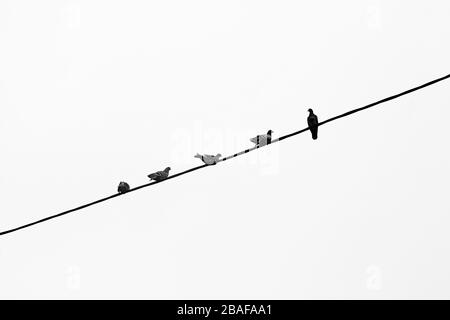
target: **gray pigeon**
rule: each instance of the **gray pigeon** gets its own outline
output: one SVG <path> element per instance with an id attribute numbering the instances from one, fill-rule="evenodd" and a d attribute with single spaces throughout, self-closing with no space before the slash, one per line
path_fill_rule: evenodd
<path id="1" fill-rule="evenodd" d="M 307 119 L 308 126 L 312 134 L 312 139 L 315 140 L 317 139 L 318 133 L 318 117 L 314 114 L 312 109 L 308 109 L 309 115 Z"/>
<path id="2" fill-rule="evenodd" d="M 128 183 L 121 181 L 119 184 L 118 188 L 118 192 L 124 194 L 122 193 L 127 193 L 130 189 L 130 187 Z"/>
<path id="3" fill-rule="evenodd" d="M 150 178 L 150 180 L 154 180 L 159 182 L 160 181 L 167 179 L 169 175 L 169 171 L 172 169 L 169 167 L 168 167 L 162 171 L 158 171 L 154 173 L 148 175 L 148 178 Z"/>
<path id="4" fill-rule="evenodd" d="M 201 155 L 198 153 L 193 157 L 200 158 L 205 164 L 209 165 L 213 165 L 217 163 L 221 156 L 221 154 L 220 153 L 215 156 L 213 155 L 209 155 L 207 154 Z"/>
<path id="5" fill-rule="evenodd" d="M 263 146 L 271 143 L 273 130 L 270 130 L 266 133 L 268 134 L 260 135 L 250 139 L 250 141 L 254 143 L 258 146 Z"/>

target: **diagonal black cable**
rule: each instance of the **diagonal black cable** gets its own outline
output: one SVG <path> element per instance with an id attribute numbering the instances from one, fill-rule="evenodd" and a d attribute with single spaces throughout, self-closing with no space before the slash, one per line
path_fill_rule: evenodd
<path id="1" fill-rule="evenodd" d="M 402 96 L 427 87 L 444 80 L 450 78 L 450 74 L 436 79 L 421 85 L 397 94 L 380 100 L 367 105 L 347 112 L 334 117 L 328 119 L 319 123 L 318 126 L 325 124 L 343 117 L 345 117 L 357 112 L 363 111 L 364 110 L 375 106 L 389 101 L 398 98 Z M 279 138 L 281 140 L 288 138 L 308 130 L 310 128 L 306 128 L 290 134 L 289 134 Z"/>
<path id="2" fill-rule="evenodd" d="M 347 112 L 320 122 L 319 122 L 318 126 L 323 125 L 330 122 L 350 115 L 389 101 L 398 98 L 402 96 L 427 87 L 444 80 L 450 78 L 450 74 L 446 75 L 421 85 L 395 95 L 388 97 L 367 105 Z M 1 232 L 0 231 L 0 236 L 10 233 L 56 218 L 91 206 L 114 198 L 124 194 L 118 193 L 107 197 L 60 213 L 11 229 Z M 165 181 L 169 180 L 174 178 L 197 170 L 209 166 L 205 164 L 205 165 L 198 166 L 173 175 L 164 180 L 149 183 L 130 189 L 128 193 Z M 283 136 L 277 139 L 272 140 L 271 144 L 281 141 L 309 130 L 309 128 L 306 128 Z M 248 149 L 241 152 L 219 160 L 219 162 L 227 160 L 260 148 L 265 146 L 259 146 Z"/>
<path id="3" fill-rule="evenodd" d="M 125 194 L 120 193 L 116 193 L 116 194 L 106 197 L 84 205 L 62 212 L 33 222 L 28 224 L 23 225 L 6 231 L 1 232 L 0 235 L 3 235 L 23 229 L 31 226 L 37 224 L 44 222 L 48 220 L 56 218 L 69 213 L 83 209 L 102 202 L 112 199 Z M 178 176 L 200 169 L 207 166 L 207 164 L 192 168 L 168 177 L 167 180 L 172 179 Z M 166 180 L 161 181 L 156 181 L 152 182 L 133 188 L 128 191 L 129 192 L 135 191 L 161 182 Z"/>

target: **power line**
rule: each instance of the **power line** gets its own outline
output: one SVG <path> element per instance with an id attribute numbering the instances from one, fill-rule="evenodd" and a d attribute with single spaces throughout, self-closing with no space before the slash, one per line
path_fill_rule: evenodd
<path id="1" fill-rule="evenodd" d="M 427 87 L 444 80 L 450 78 L 450 74 L 436 79 L 421 85 L 392 96 L 385 98 L 362 107 L 358 108 L 328 119 L 318 123 L 318 127 L 330 122 L 364 110 L 400 97 L 402 96 Z M 74 212 L 94 205 L 114 198 L 124 194 L 118 193 L 95 201 L 63 212 L 23 225 L 6 231 L 0 232 L 0 236 L 14 232 L 40 223 Z M 180 176 L 203 168 L 210 165 L 204 165 L 198 166 L 173 175 L 164 180 L 151 182 L 131 189 L 126 193 L 128 193 L 175 178 Z M 256 146 L 251 148 L 221 159 L 217 162 L 225 161 L 230 159 L 255 150 L 265 146 Z M 308 127 L 301 130 L 283 136 L 277 139 L 272 140 L 270 144 L 278 142 L 309 130 Z"/>
<path id="2" fill-rule="evenodd" d="M 69 213 L 83 209 L 102 202 L 112 199 L 124 194 L 118 193 L 95 201 L 75 208 L 53 215 L 21 226 L 5 231 L 1 232 L 0 235 L 3 235 L 23 229 L 31 226 L 37 224 L 50 220 Z M 205 164 L 179 173 L 168 177 L 167 180 L 172 179 L 178 176 L 194 171 L 202 168 L 207 166 L 209 166 Z M 134 191 L 159 183 L 166 180 L 161 181 L 156 181 L 149 183 L 130 189 L 127 193 Z"/>
<path id="3" fill-rule="evenodd" d="M 447 75 L 428 82 L 419 86 L 413 88 L 391 96 L 377 101 L 362 107 L 358 108 L 352 110 L 334 117 L 328 119 L 319 123 L 318 126 L 323 125 L 330 122 L 350 115 L 364 110 L 400 97 L 402 96 L 427 87 L 444 80 L 450 78 L 450 74 Z M 282 140 L 293 136 L 308 130 L 310 128 L 306 128 L 290 134 L 289 134 L 279 138 L 278 140 Z"/>

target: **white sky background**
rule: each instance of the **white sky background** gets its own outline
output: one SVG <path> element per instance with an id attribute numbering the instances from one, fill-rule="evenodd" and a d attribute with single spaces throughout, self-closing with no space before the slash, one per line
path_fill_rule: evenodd
<path id="1" fill-rule="evenodd" d="M 196 152 L 231 154 L 252 146 L 248 139 L 271 128 L 277 137 L 306 127 L 307 108 L 312 106 L 320 121 L 450 73 L 450 3 L 446 1 L 160 1 L 0 1 L 0 193 L 0 231 L 12 228 L 115 193 L 119 181 L 124 180 L 135 186 L 148 182 L 146 175 L 171 165 L 173 174 L 202 163 L 193 157 Z M 242 298 L 268 299 L 337 298 L 450 298 L 450 228 L 448 127 L 450 96 L 450 81 L 442 83 L 319 128 L 319 139 L 313 142 L 309 132 L 249 154 L 0 238 L 0 298 L 187 298 L 191 299 Z"/>

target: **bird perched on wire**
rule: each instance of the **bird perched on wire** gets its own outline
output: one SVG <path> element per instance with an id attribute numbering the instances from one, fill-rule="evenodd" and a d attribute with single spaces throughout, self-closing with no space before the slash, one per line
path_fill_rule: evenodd
<path id="1" fill-rule="evenodd" d="M 154 173 L 148 175 L 148 178 L 150 178 L 150 180 L 154 180 L 159 182 L 160 181 L 167 179 L 169 175 L 169 172 L 171 169 L 169 166 L 162 171 L 158 171 Z"/>
<path id="2" fill-rule="evenodd" d="M 130 187 L 128 183 L 121 181 L 119 184 L 118 189 L 118 193 L 127 193 L 130 189 Z"/>
<path id="3" fill-rule="evenodd" d="M 272 130 L 268 130 L 267 134 L 259 135 L 255 137 L 250 139 L 250 141 L 256 144 L 256 146 L 263 146 L 271 143 L 272 139 L 272 135 L 273 131 Z"/>
<path id="4" fill-rule="evenodd" d="M 216 156 L 212 155 L 208 155 L 208 154 L 201 155 L 198 153 L 194 156 L 196 158 L 200 158 L 205 164 L 210 165 L 215 165 L 219 160 L 222 155 L 219 152 Z"/>
<path id="5" fill-rule="evenodd" d="M 318 135 L 318 117 L 314 114 L 312 109 L 308 109 L 309 115 L 307 119 L 308 126 L 312 134 L 312 139 L 315 140 L 317 139 Z"/>

